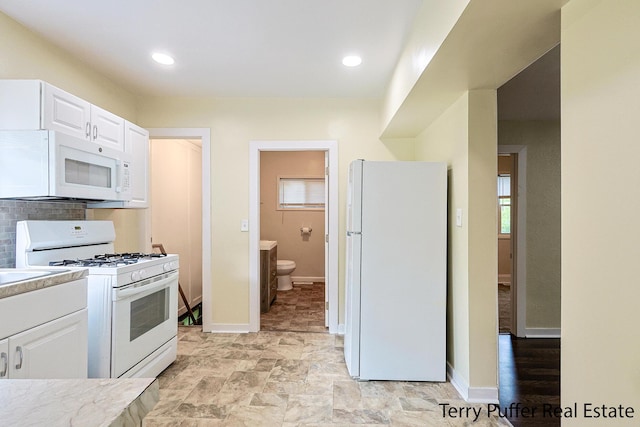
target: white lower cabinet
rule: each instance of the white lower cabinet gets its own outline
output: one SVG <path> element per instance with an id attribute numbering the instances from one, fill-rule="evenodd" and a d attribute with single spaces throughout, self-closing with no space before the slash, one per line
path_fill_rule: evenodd
<path id="1" fill-rule="evenodd" d="M 87 305 L 87 279 L 84 278 L 0 299 L 0 379 L 53 379 L 88 378 L 88 328 Z"/>
<path id="2" fill-rule="evenodd" d="M 8 338 L 8 360 L 9 364 L 8 377 L 12 379 L 25 378 L 50 379 L 57 378 L 87 378 L 87 310 L 84 309 L 12 336 Z"/>
<path id="3" fill-rule="evenodd" d="M 8 339 L 0 340 L 0 379 L 4 379 L 8 378 L 8 371 L 9 363 L 8 359 L 9 347 Z"/>

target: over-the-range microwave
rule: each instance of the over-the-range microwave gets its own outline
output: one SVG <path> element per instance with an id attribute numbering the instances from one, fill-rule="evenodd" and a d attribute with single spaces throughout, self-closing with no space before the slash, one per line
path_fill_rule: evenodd
<path id="1" fill-rule="evenodd" d="M 130 175 L 131 163 L 130 155 L 87 141 L 55 131 L 41 130 L 0 131 L 0 198 L 9 198 L 39 200 L 56 199 L 69 199 L 111 201 L 131 201 Z"/>

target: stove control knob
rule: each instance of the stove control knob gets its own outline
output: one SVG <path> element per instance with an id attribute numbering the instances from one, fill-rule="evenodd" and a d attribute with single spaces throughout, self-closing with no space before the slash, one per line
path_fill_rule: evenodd
<path id="1" fill-rule="evenodd" d="M 137 271 L 135 271 L 131 273 L 131 277 L 132 281 L 136 281 L 140 280 L 140 273 Z"/>
<path id="2" fill-rule="evenodd" d="M 146 271 L 143 269 L 141 269 L 139 273 L 140 274 L 140 278 L 143 279 L 146 277 Z"/>

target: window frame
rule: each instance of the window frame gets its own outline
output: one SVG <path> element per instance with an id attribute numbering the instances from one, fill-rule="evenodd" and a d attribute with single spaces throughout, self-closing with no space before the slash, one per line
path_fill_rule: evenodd
<path id="1" fill-rule="evenodd" d="M 509 218 L 509 233 L 502 233 L 502 206 L 508 206 L 510 210 L 512 206 L 512 193 L 511 195 L 512 190 L 511 183 L 512 175 L 509 173 L 502 173 L 498 175 L 498 179 L 501 177 L 509 177 L 509 185 L 508 187 L 509 195 L 503 196 L 500 195 L 500 185 L 498 181 L 498 195 L 497 199 L 498 221 L 498 233 L 500 238 L 506 238 L 511 236 L 512 224 L 513 217 L 510 213 Z M 508 200 L 508 204 L 502 205 L 500 200 Z"/>
<path id="2" fill-rule="evenodd" d="M 276 192 L 277 196 L 276 201 L 276 211 L 324 211 L 326 208 L 326 187 L 327 183 L 325 175 L 305 175 L 297 174 L 295 175 L 278 175 L 276 181 Z M 301 205 L 292 207 L 287 207 L 282 205 L 281 180 L 319 181 L 322 181 L 324 186 L 322 204 L 321 206 L 316 204 L 308 206 Z"/>

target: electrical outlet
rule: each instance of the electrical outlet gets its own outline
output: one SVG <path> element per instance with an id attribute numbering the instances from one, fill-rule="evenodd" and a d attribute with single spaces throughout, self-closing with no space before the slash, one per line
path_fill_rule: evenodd
<path id="1" fill-rule="evenodd" d="M 243 219 L 241 222 L 241 226 L 240 231 L 245 232 L 249 231 L 249 226 L 248 221 L 247 219 Z"/>

